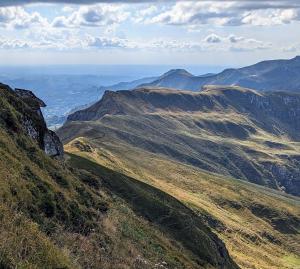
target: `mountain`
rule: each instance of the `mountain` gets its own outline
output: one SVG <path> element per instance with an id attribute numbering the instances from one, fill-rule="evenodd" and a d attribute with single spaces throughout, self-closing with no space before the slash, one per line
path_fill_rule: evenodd
<path id="1" fill-rule="evenodd" d="M 141 148 L 184 162 L 209 171 L 231 176 L 274 188 L 283 190 L 294 195 L 300 195 L 300 157 L 298 143 L 300 139 L 300 95 L 285 93 L 259 93 L 253 90 L 236 87 L 207 86 L 203 91 L 198 93 L 165 89 L 155 89 L 143 88 L 131 91 L 106 92 L 101 100 L 85 110 L 78 111 L 68 117 L 68 121 L 105 121 L 111 127 L 103 127 L 103 134 L 105 129 L 116 128 L 120 130 L 113 135 L 121 138 L 122 142 L 135 146 L 137 142 Z M 117 119 L 123 116 L 128 125 L 124 130 L 116 127 L 120 124 Z M 117 115 L 116 121 L 110 120 L 109 115 Z"/>
<path id="2" fill-rule="evenodd" d="M 262 93 L 246 88 L 223 86 L 206 86 L 202 92 L 183 91 L 164 88 L 141 88 L 130 91 L 105 92 L 101 100 L 90 107 L 70 115 L 66 123 L 57 131 L 68 153 L 119 172 L 163 191 L 179 200 L 202 218 L 224 242 L 230 254 L 238 265 L 243 268 L 294 268 L 300 261 L 298 253 L 299 245 L 300 213 L 299 208 L 299 161 L 300 95 L 280 92 L 272 93 Z"/>
<path id="3" fill-rule="evenodd" d="M 300 88 L 300 56 L 296 56 L 295 58 L 288 60 L 277 60 L 263 61 L 253 65 L 236 69 L 226 69 L 220 73 L 216 74 L 209 74 L 202 76 L 195 76 L 182 69 L 178 69 L 172 70 L 164 74 L 156 80 L 152 82 L 139 85 L 142 87 L 148 86 L 155 87 L 167 87 L 186 90 L 199 91 L 205 85 L 237 85 L 242 87 L 246 87 L 262 91 L 284 91 L 299 92 Z"/>
<path id="4" fill-rule="evenodd" d="M 118 90 L 129 90 L 134 88 L 142 84 L 149 83 L 150 83 L 156 80 L 158 78 L 156 77 L 148 77 L 146 78 L 142 78 L 140 79 L 127 82 L 122 82 L 108 86 L 102 86 L 101 85 L 100 90 L 104 92 L 107 90 L 115 91 Z"/>
<path id="5" fill-rule="evenodd" d="M 30 91 L 18 89 L 13 91 L 9 86 L 0 84 L 0 247 L 0 268 L 129 268 L 230 268 L 234 269 L 238 267 L 229 255 L 224 243 L 212 232 L 202 215 L 198 214 L 170 195 L 152 186 L 86 159 L 67 153 L 64 160 L 60 141 L 54 132 L 48 130 L 40 109 L 45 104 Z M 89 147 L 83 147 L 88 153 Z"/>
<path id="6" fill-rule="evenodd" d="M 37 72 L 35 68 L 26 70 L 12 70 L 9 72 L 1 66 L 0 68 L 1 72 L 0 77 L 0 81 L 1 81 L 15 88 L 22 88 L 31 89 L 39 97 L 47 103 L 47 107 L 42 109 L 46 122 L 49 127 L 56 127 L 64 122 L 67 114 L 78 107 L 95 102 L 100 98 L 104 92 L 105 87 L 100 85 L 109 85 L 122 79 L 131 78 L 132 76 L 117 75 L 113 73 L 105 74 L 102 69 L 103 75 L 100 72 L 99 75 L 77 74 L 65 74 L 69 70 L 63 70 L 52 75 L 48 67 L 40 67 L 41 73 Z M 150 81 L 148 80 L 140 80 L 139 84 Z M 56 66 L 56 70 L 60 70 L 60 66 Z M 84 69 L 80 71 L 83 73 Z"/>

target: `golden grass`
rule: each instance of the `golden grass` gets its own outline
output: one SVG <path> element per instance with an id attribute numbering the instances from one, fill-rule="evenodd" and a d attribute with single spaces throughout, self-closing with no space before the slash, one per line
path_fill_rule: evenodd
<path id="1" fill-rule="evenodd" d="M 283 195 L 275 191 L 248 183 L 208 173 L 197 168 L 164 158 L 162 155 L 154 154 L 121 143 L 94 141 L 89 141 L 84 138 L 77 138 L 83 143 L 87 143 L 95 149 L 89 153 L 80 151 L 70 142 L 65 146 L 65 150 L 94 160 L 100 164 L 150 184 L 172 195 L 196 211 L 201 213 L 206 212 L 224 225 L 224 229 L 214 229 L 217 234 L 223 239 L 231 255 L 242 268 L 258 268 L 262 269 L 277 268 L 291 268 L 289 264 L 285 262 L 285 257 L 292 255 L 296 256 L 296 262 L 298 262 L 297 250 L 300 249 L 299 234 L 285 234 L 278 231 L 262 218 L 254 215 L 248 208 L 251 204 L 260 204 L 267 207 L 274 208 L 278 211 L 300 217 L 299 199 Z M 236 209 L 228 204 L 229 200 L 241 205 L 241 209 Z M 276 240 L 267 239 L 266 234 Z"/>

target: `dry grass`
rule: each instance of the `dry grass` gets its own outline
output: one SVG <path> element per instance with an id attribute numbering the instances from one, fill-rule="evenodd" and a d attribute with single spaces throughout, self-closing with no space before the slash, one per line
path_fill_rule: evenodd
<path id="1" fill-rule="evenodd" d="M 272 208 L 284 216 L 288 214 L 299 219 L 300 215 L 299 208 L 300 203 L 298 198 L 287 196 L 263 187 L 209 173 L 191 166 L 167 159 L 160 155 L 154 154 L 132 147 L 126 144 L 89 141 L 83 138 L 78 138 L 83 143 L 87 143 L 95 149 L 90 153 L 78 151 L 71 142 L 65 147 L 67 151 L 92 159 L 100 164 L 125 174 L 144 181 L 172 195 L 182 201 L 197 212 L 208 214 L 219 223 L 221 223 L 222 227 L 216 226 L 215 230 L 224 241 L 231 255 L 242 268 L 259 268 L 263 269 L 276 268 L 293 268 L 291 263 L 285 262 L 285 257 L 292 255 L 296 257 L 300 248 L 299 241 L 299 234 L 287 234 L 277 230 L 261 216 L 254 215 L 250 209 L 252 204 L 258 204 L 268 208 Z"/>

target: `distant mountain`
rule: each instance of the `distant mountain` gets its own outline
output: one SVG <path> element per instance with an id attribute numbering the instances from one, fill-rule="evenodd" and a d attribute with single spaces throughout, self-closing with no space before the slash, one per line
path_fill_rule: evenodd
<path id="1" fill-rule="evenodd" d="M 202 76 L 195 76 L 182 69 L 171 70 L 152 82 L 139 85 L 145 87 L 145 86 L 166 87 L 196 91 L 200 90 L 205 85 L 237 85 L 242 87 L 246 87 L 262 91 L 283 91 L 300 92 L 300 55 L 290 60 L 277 60 L 263 61 L 253 65 L 236 69 L 226 69 L 220 73 L 216 74 L 209 74 Z"/>
<path id="2" fill-rule="evenodd" d="M 121 90 L 128 90 L 133 89 L 142 84 L 149 83 L 154 81 L 158 78 L 156 77 L 148 77 L 146 78 L 142 78 L 140 79 L 127 82 L 122 82 L 108 86 L 102 86 L 101 85 L 100 90 L 104 92 L 106 90 L 110 90 L 114 91 Z"/>
<path id="3" fill-rule="evenodd" d="M 0 81 L 1 81 L 15 88 L 23 88 L 32 90 L 35 94 L 47 103 L 47 107 L 43 108 L 43 113 L 48 126 L 53 127 L 63 123 L 65 118 L 69 111 L 78 107 L 95 102 L 101 98 L 104 91 L 99 85 L 109 85 L 117 82 L 123 79 L 129 79 L 125 76 L 111 73 L 110 75 L 100 75 L 77 74 L 50 74 L 46 74 L 26 73 L 26 70 L 22 70 L 25 75 L 20 72 L 15 73 L 13 72 L 6 74 L 2 67 L 0 75 Z M 148 80 L 141 80 L 140 83 L 149 82 Z"/>
<path id="4" fill-rule="evenodd" d="M 300 195 L 300 157 L 298 145 L 292 143 L 300 140 L 300 95 L 280 92 L 263 94 L 246 88 L 223 86 L 206 86 L 202 92 L 179 91 L 163 88 L 143 88 L 130 91 L 106 92 L 101 100 L 90 107 L 70 115 L 67 121 L 105 121 L 108 127 L 103 127 L 103 130 L 115 126 L 119 131 L 114 135 L 121 136 L 124 143 L 128 143 L 156 153 L 164 154 L 171 158 L 187 163 L 206 170 L 250 181 L 262 185 L 277 189 L 282 189 L 295 195 Z M 128 121 L 126 126 L 127 134 L 121 135 L 126 130 L 118 128 L 123 124 L 119 122 L 124 117 Z M 69 131 L 76 133 L 79 128 L 75 127 Z M 84 128 L 79 131 L 84 133 Z M 188 76 L 184 71 L 183 75 Z M 85 129 L 90 131 L 90 127 Z"/>

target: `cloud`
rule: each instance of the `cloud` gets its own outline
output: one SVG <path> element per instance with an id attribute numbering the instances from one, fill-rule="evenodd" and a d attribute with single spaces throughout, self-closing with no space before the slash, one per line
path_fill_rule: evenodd
<path id="1" fill-rule="evenodd" d="M 217 35 L 215 34 L 211 34 L 207 36 L 204 40 L 205 42 L 210 43 L 219 43 L 221 42 L 221 38 Z"/>
<path id="2" fill-rule="evenodd" d="M 155 14 L 152 18 L 140 19 L 146 23 L 158 23 L 170 25 L 182 25 L 190 27 L 207 24 L 226 26 L 238 26 L 247 24 L 256 25 L 268 25 L 285 24 L 295 20 L 300 20 L 300 2 L 294 1 L 180 1 L 171 6 L 166 10 L 161 11 L 159 14 Z"/>
<path id="3" fill-rule="evenodd" d="M 29 13 L 25 11 L 22 7 L 7 7 L 5 8 L 0 8 L 0 27 L 19 29 L 25 29 L 34 26 L 44 26 L 48 25 L 48 23 L 47 19 L 43 18 L 38 12 Z"/>
<path id="4" fill-rule="evenodd" d="M 137 45 L 128 41 L 127 39 L 113 38 L 103 37 L 99 37 L 87 36 L 86 42 L 86 46 L 88 47 L 100 49 L 114 49 L 119 48 L 124 49 L 133 48 L 137 47 Z"/>
<path id="5" fill-rule="evenodd" d="M 287 52 L 299 52 L 300 50 L 300 43 L 296 44 L 295 44 L 283 47 L 282 50 L 282 51 Z"/>
<path id="6" fill-rule="evenodd" d="M 229 34 L 228 39 L 231 43 L 236 43 L 240 42 L 244 40 L 244 37 L 239 37 L 234 35 L 230 35 Z"/>
<path id="7" fill-rule="evenodd" d="M 233 35 L 223 36 L 219 36 L 215 34 L 210 34 L 204 38 L 202 43 L 203 43 L 202 49 L 206 50 L 223 51 L 250 51 L 266 49 L 270 49 L 273 45 L 269 42 L 265 42 L 251 38 L 247 38 L 240 36 Z"/>
<path id="8" fill-rule="evenodd" d="M 35 3 L 51 3 L 70 4 L 74 4 L 87 5 L 101 3 L 137 3 L 158 2 L 168 2 L 168 0 L 162 1 L 164 0 L 1 0 L 0 2 L 0 6 L 13 6 L 30 4 Z M 171 2 L 174 0 L 170 0 Z"/>
<path id="9" fill-rule="evenodd" d="M 129 13 L 125 11 L 122 5 L 109 5 L 101 4 L 103 5 L 82 6 L 77 10 L 72 13 L 68 16 L 60 16 L 53 19 L 52 26 L 54 27 L 58 27 L 71 28 L 83 26 L 91 27 L 111 25 L 118 24 L 125 20 L 129 15 Z"/>
<path id="10" fill-rule="evenodd" d="M 87 34 L 83 36 L 75 32 L 71 32 L 67 31 L 63 32 L 51 29 L 43 33 L 39 32 L 36 33 L 39 38 L 29 36 L 27 40 L 10 39 L 1 38 L 0 49 L 15 49 L 54 50 L 62 50 L 66 51 L 79 50 L 127 50 L 156 51 L 173 51 L 194 53 L 206 51 L 231 51 L 235 52 L 252 51 L 272 48 L 272 44 L 267 42 L 260 41 L 255 39 L 232 35 L 224 36 L 220 36 L 215 34 L 211 34 L 199 41 L 183 40 L 167 40 L 162 38 L 158 38 L 150 40 L 129 40 L 125 38 L 102 36 L 94 36 Z"/>
<path id="11" fill-rule="evenodd" d="M 25 49 L 31 47 L 31 44 L 28 42 L 20 40 L 14 39 L 6 39 L 2 37 L 0 39 L 0 48 L 3 49 Z"/>
<path id="12" fill-rule="evenodd" d="M 74 11 L 74 8 L 71 6 L 65 6 L 62 8 L 62 12 L 69 13 Z"/>

